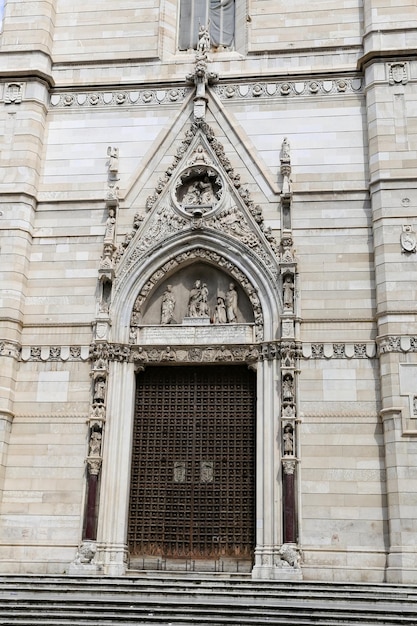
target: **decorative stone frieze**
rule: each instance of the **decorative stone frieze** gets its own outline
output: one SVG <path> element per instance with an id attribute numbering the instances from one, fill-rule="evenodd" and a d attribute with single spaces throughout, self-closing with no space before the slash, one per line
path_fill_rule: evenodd
<path id="1" fill-rule="evenodd" d="M 273 98 L 305 96 L 321 96 L 354 93 L 362 92 L 362 82 L 361 78 L 351 76 L 332 80 L 322 79 L 292 81 L 244 83 L 240 83 L 214 86 L 213 89 L 221 100 L 242 99 L 269 99 Z"/>
<path id="2" fill-rule="evenodd" d="M 16 360 L 20 359 L 21 353 L 21 346 L 17 343 L 6 341 L 0 341 L 0 356 L 10 357 Z"/>
<path id="3" fill-rule="evenodd" d="M 35 361 L 39 362 L 58 361 L 87 361 L 89 357 L 89 350 L 88 346 L 80 346 L 23 346 L 21 352 L 20 357 L 22 361 Z"/>
<path id="4" fill-rule="evenodd" d="M 377 338 L 377 343 L 380 354 L 384 354 L 390 352 L 406 353 L 409 352 L 417 352 L 417 337 L 409 336 L 386 336 Z"/>
<path id="5" fill-rule="evenodd" d="M 210 345 L 212 346 L 193 346 L 189 348 L 165 346 L 167 348 L 153 347 L 150 346 L 145 348 L 141 346 L 136 347 L 132 352 L 131 360 L 138 366 L 142 366 L 147 363 L 161 363 L 168 362 L 191 363 L 208 363 L 221 362 L 225 363 L 236 362 L 254 362 L 260 359 L 261 355 L 259 348 L 255 345 L 242 347 L 238 346 Z"/>
<path id="6" fill-rule="evenodd" d="M 324 359 L 324 360 L 345 358 L 350 359 L 368 359 L 376 357 L 376 346 L 374 342 L 369 342 L 367 343 L 313 343 L 304 343 L 302 349 L 302 357 L 305 359 Z"/>
<path id="7" fill-rule="evenodd" d="M 139 89 L 97 92 L 82 92 L 52 93 L 49 105 L 53 108 L 94 108 L 111 107 L 116 108 L 130 106 L 140 106 L 171 105 L 175 103 L 181 104 L 191 93 L 192 89 L 188 87 L 180 87 L 170 88 L 168 87 L 164 89 Z"/>
<path id="8" fill-rule="evenodd" d="M 337 343 L 333 344 L 313 344 L 324 348 L 320 351 L 321 357 L 311 353 L 311 345 L 284 339 L 273 343 L 248 345 L 244 349 L 256 350 L 257 358 L 264 360 L 270 360 L 281 358 L 283 368 L 294 368 L 297 358 L 314 359 L 321 358 L 326 360 L 338 358 L 352 359 L 357 358 L 376 358 L 376 347 L 374 343 L 360 344 Z M 24 346 L 18 354 L 20 361 L 52 362 L 57 361 L 63 362 L 72 361 L 85 362 L 89 360 L 95 362 L 94 366 L 98 365 L 98 369 L 107 369 L 109 361 L 128 362 L 134 352 L 133 341 L 130 345 L 116 344 L 106 342 L 94 343 L 89 346 Z M 379 352 L 417 352 L 417 337 L 386 337 L 379 340 Z M 10 356 L 11 349 L 2 342 L 0 346 L 0 356 Z M 328 345 L 331 350 L 330 354 L 325 349 Z M 206 345 L 200 349 L 207 349 Z M 146 350 L 151 348 L 147 345 Z M 358 346 L 356 351 L 354 345 Z M 363 350 L 365 345 L 365 355 Z"/>
<path id="9" fill-rule="evenodd" d="M 51 94 L 50 104 L 51 108 L 109 108 L 166 105 L 180 104 L 186 100 L 194 90 L 194 87 L 168 87 L 160 89 L 140 89 L 88 92 L 56 92 Z M 322 96 L 362 92 L 362 82 L 360 77 L 346 77 L 338 79 L 330 80 L 306 80 L 296 81 L 243 83 L 223 85 L 215 85 L 211 87 L 222 100 L 241 99 L 252 99 L 306 96 Z M 392 73 L 399 74 L 399 70 L 394 69 Z M 388 65 L 407 65 L 398 63 Z M 195 83 L 191 78 L 191 74 L 189 83 Z M 390 77 L 390 68 L 387 73 Z M 209 81 L 214 82 L 214 77 Z"/>

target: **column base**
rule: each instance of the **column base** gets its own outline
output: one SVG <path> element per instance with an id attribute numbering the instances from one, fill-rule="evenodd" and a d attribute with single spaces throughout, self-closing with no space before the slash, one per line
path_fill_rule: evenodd
<path id="1" fill-rule="evenodd" d="M 102 574 L 109 576 L 124 576 L 126 573 L 128 565 L 128 549 L 126 544 L 99 544 L 98 546 L 96 558 L 94 559 L 102 568 Z"/>

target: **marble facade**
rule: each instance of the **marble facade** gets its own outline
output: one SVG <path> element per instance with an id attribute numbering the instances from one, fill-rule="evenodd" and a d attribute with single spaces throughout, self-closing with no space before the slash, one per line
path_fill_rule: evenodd
<path id="1" fill-rule="evenodd" d="M 125 574 L 130 564 L 126 537 L 136 371 L 157 364 L 245 363 L 257 372 L 256 542 L 252 576 L 311 580 L 417 582 L 417 496 L 415 487 L 417 434 L 416 215 L 417 110 L 416 7 L 402 0 L 331 1 L 313 13 L 303 0 L 236 3 L 234 48 L 178 51 L 179 0 L 83 3 L 78 0 L 6 0 L 0 43 L 0 120 L 2 139 L 0 167 L 0 572 Z M 197 280 L 206 285 L 205 306 L 190 312 L 190 293 Z M 163 297 L 170 290 L 176 303 L 163 315 Z M 238 300 L 227 309 L 227 294 L 233 284 Z M 292 506 L 295 518 L 290 528 L 283 513 Z M 89 528 L 87 511 L 97 512 Z"/>

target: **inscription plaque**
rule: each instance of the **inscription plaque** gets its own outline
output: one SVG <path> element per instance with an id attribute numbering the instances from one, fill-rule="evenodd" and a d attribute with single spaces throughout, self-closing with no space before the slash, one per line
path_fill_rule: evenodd
<path id="1" fill-rule="evenodd" d="M 252 343 L 254 340 L 254 324 L 234 324 L 221 326 L 219 325 L 189 326 L 178 325 L 162 326 L 150 326 L 139 328 L 139 344 L 144 345 L 186 345 L 199 344 L 203 345 L 216 344 L 239 344 Z"/>

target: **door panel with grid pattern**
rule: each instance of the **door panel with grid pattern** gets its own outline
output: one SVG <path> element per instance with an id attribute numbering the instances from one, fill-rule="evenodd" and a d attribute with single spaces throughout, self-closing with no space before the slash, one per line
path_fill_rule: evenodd
<path id="1" fill-rule="evenodd" d="M 255 414 L 255 374 L 244 366 L 207 366 L 203 367 L 150 367 L 138 375 L 137 384 L 131 483 L 128 540 L 131 555 L 157 555 L 172 557 L 215 558 L 220 556 L 247 557 L 252 553 L 254 538 L 254 440 Z"/>

